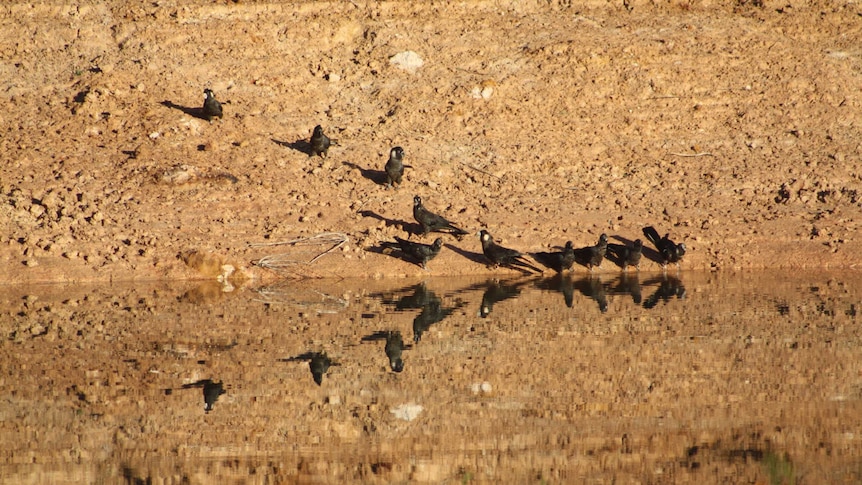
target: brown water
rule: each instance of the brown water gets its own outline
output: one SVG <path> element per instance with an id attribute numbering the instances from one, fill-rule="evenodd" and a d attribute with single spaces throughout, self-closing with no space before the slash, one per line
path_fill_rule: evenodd
<path id="1" fill-rule="evenodd" d="M 0 483 L 584 483 L 856 483 L 862 480 L 862 334 L 857 313 L 862 306 L 862 278 L 857 274 L 644 274 L 623 279 L 608 271 L 597 278 L 466 280 L 313 281 L 226 292 L 218 284 L 5 287 L 0 302 L 0 371 Z M 399 331 L 405 344 L 402 372 L 394 372 L 385 351 L 387 332 Z M 319 365 L 324 353 L 332 364 L 316 385 L 308 361 Z M 212 409 L 205 410 L 205 391 Z"/>

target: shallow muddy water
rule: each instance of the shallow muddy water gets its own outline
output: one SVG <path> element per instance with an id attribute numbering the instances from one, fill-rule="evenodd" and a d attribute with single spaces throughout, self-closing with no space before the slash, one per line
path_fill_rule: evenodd
<path id="1" fill-rule="evenodd" d="M 226 289 L 215 283 L 5 287 L 0 302 L 0 370 L 0 475 L 3 483 L 692 483 L 856 483 L 862 479 L 862 334 L 857 313 L 862 305 L 862 278 L 856 273 L 649 273 L 622 275 L 607 270 L 591 278 L 582 273 L 555 278 L 293 281 L 267 287 Z"/>

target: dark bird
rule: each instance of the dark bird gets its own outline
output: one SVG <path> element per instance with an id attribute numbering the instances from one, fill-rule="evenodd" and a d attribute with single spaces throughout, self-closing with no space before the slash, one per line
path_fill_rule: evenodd
<path id="1" fill-rule="evenodd" d="M 321 385 L 324 374 L 328 371 L 330 367 L 339 365 L 338 363 L 334 362 L 327 356 L 325 352 L 322 353 L 316 352 L 311 355 L 309 363 L 310 370 L 314 381 L 317 385 Z"/>
<path id="2" fill-rule="evenodd" d="M 360 340 L 367 342 L 385 340 L 384 350 L 390 364 L 390 368 L 395 372 L 402 372 L 404 368 L 404 362 L 402 356 L 404 350 L 408 350 L 412 348 L 410 344 L 405 345 L 400 331 L 394 330 L 389 330 L 385 331 L 377 331 L 370 335 L 365 336 Z"/>
<path id="3" fill-rule="evenodd" d="M 404 363 L 402 358 L 402 354 L 405 347 L 400 331 L 388 331 L 386 337 L 385 352 L 389 360 L 391 369 L 395 372 L 402 372 L 404 368 Z"/>
<path id="4" fill-rule="evenodd" d="M 321 385 L 324 374 L 328 371 L 331 366 L 338 366 L 340 364 L 331 360 L 325 352 L 308 352 L 286 359 L 279 359 L 282 361 L 292 362 L 297 361 L 308 361 L 310 370 L 314 381 L 317 385 Z"/>
<path id="5" fill-rule="evenodd" d="M 605 257 L 607 251 L 608 241 L 607 235 L 602 233 L 596 245 L 579 248 L 574 250 L 576 260 L 581 264 L 587 267 L 592 272 L 594 268 L 600 266 Z"/>
<path id="6" fill-rule="evenodd" d="M 414 196 L 413 214 L 414 218 L 421 226 L 423 231 L 423 235 L 427 235 L 430 232 L 449 232 L 460 237 L 469 233 L 455 226 L 449 221 L 443 217 L 432 212 L 426 209 L 423 204 L 420 196 Z"/>
<path id="7" fill-rule="evenodd" d="M 181 387 L 184 389 L 195 388 L 202 388 L 204 401 L 204 409 L 206 413 L 212 411 L 215 403 L 221 395 L 226 393 L 222 382 L 215 382 L 210 379 L 203 379 L 189 384 L 185 384 Z"/>
<path id="8" fill-rule="evenodd" d="M 210 380 L 205 380 L 203 387 L 203 394 L 205 405 L 204 410 L 207 412 L 211 412 L 215 403 L 221 395 L 227 393 L 223 388 L 223 382 L 214 382 Z"/>
<path id="9" fill-rule="evenodd" d="M 614 256 L 624 272 L 626 271 L 628 266 L 632 266 L 639 270 L 639 264 L 641 259 L 643 246 L 640 238 L 634 241 L 632 246 L 616 244 L 607 244 L 607 252 Z"/>
<path id="10" fill-rule="evenodd" d="M 203 117 L 208 121 L 212 121 L 213 116 L 214 117 L 222 118 L 223 114 L 221 103 L 216 99 L 212 90 L 208 88 L 204 90 L 205 98 L 202 110 Z"/>
<path id="11" fill-rule="evenodd" d="M 686 247 L 684 243 L 676 243 L 669 239 L 669 234 L 665 234 L 661 239 L 658 233 L 652 226 L 643 227 L 643 233 L 647 239 L 656 247 L 660 255 L 662 268 L 665 269 L 668 263 L 676 263 L 678 268 L 682 259 L 686 252 Z"/>
<path id="12" fill-rule="evenodd" d="M 395 238 L 400 251 L 416 260 L 423 269 L 427 269 L 427 263 L 438 255 L 442 246 L 442 238 L 436 238 L 434 242 L 430 245 L 406 240 L 396 236 Z M 386 242 L 383 245 L 391 246 L 395 243 Z"/>
<path id="13" fill-rule="evenodd" d="M 486 289 L 483 294 L 480 308 L 478 314 L 480 317 L 485 318 L 489 316 L 495 304 L 508 299 L 516 298 L 521 292 L 520 288 L 523 284 L 508 284 L 494 280 L 488 280 Z"/>
<path id="14" fill-rule="evenodd" d="M 535 260 L 547 267 L 559 273 L 564 271 L 570 269 L 575 261 L 575 255 L 572 241 L 567 241 L 563 250 L 550 252 L 537 252 L 531 254 Z"/>
<path id="15" fill-rule="evenodd" d="M 404 151 L 402 147 L 396 146 L 391 149 L 389 158 L 385 165 L 384 169 L 387 177 L 387 185 L 393 188 L 397 185 L 401 184 L 404 171 L 403 159 Z"/>
<path id="16" fill-rule="evenodd" d="M 310 139 L 310 156 L 318 155 L 322 158 L 326 158 L 331 142 L 330 138 L 325 135 L 321 126 L 318 125 L 314 127 L 313 133 Z"/>
<path id="17" fill-rule="evenodd" d="M 483 229 L 478 233 L 482 245 L 483 253 L 493 267 L 502 266 L 528 273 L 533 272 L 541 273 L 541 270 L 527 262 L 519 251 L 501 246 L 495 242 L 489 231 Z"/>

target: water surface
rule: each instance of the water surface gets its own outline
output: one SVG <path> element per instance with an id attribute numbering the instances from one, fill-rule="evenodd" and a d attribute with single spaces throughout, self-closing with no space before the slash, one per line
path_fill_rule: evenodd
<path id="1" fill-rule="evenodd" d="M 620 274 L 608 271 L 591 277 L 583 273 L 553 278 L 306 281 L 226 291 L 216 283 L 6 287 L 0 300 L 0 329 L 5 337 L 0 348 L 0 446 L 2 483 L 343 483 L 347 482 L 520 483 L 718 483 L 855 483 L 862 479 L 862 365 L 858 319 L 862 281 L 857 274 L 718 273 Z"/>

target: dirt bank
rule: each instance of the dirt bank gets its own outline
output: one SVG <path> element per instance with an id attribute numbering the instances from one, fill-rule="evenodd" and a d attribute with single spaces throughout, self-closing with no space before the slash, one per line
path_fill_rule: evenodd
<path id="1" fill-rule="evenodd" d="M 600 233 L 632 241 L 648 223 L 689 245 L 683 269 L 778 267 L 857 268 L 860 245 L 860 90 L 862 74 L 858 4 L 826 2 L 747 2 L 591 3 L 576 8 L 565 2 L 298 2 L 294 3 L 161 1 L 146 5 L 83 1 L 74 5 L 18 3 L 0 8 L 3 113 L 0 148 L 0 271 L 9 282 L 166 279 L 208 277 L 224 273 L 228 263 L 247 277 L 273 277 L 249 262 L 282 250 L 248 245 L 296 239 L 330 231 L 346 234 L 350 241 L 311 265 L 293 267 L 287 274 L 311 276 L 393 276 L 422 271 L 411 263 L 368 250 L 410 228 L 413 195 L 472 232 L 486 227 L 505 244 L 528 252 L 572 241 L 578 246 L 592 244 Z M 451 239 L 430 270 L 435 275 L 487 273 L 477 260 L 478 238 Z M 390 191 L 377 182 L 390 147 L 404 146 L 408 166 L 402 188 Z M 303 143 L 318 123 L 338 142 L 324 159 L 306 155 Z M 224 118 L 208 122 L 196 116 L 206 86 L 224 103 Z M 405 70 L 390 61 L 406 50 L 416 52 L 424 64 Z M 326 247 L 293 256 L 310 259 Z"/>

